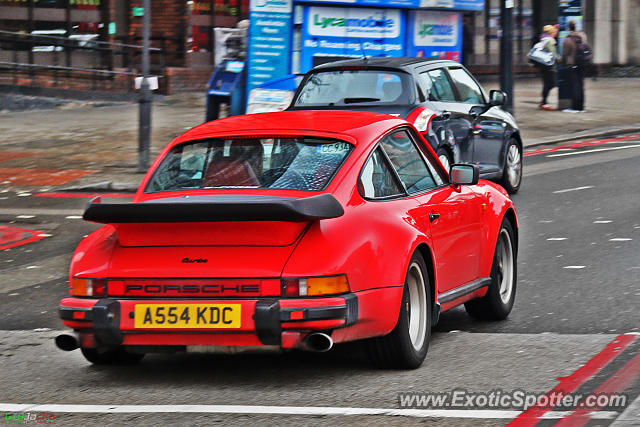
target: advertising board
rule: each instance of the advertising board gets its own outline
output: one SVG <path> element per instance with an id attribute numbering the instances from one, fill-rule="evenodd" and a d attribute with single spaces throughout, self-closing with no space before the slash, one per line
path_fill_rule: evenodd
<path id="1" fill-rule="evenodd" d="M 302 34 L 301 72 L 305 72 L 314 66 L 314 58 L 380 56 L 404 56 L 405 22 L 404 13 L 398 9 L 326 7 L 309 6 L 305 7 Z"/>

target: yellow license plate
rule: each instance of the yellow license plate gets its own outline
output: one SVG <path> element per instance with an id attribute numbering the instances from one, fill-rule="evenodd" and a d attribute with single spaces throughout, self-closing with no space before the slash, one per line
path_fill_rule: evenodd
<path id="1" fill-rule="evenodd" d="M 221 328 L 232 329 L 241 327 L 241 304 L 137 304 L 135 307 L 134 328 L 163 328 L 167 329 L 196 328 Z"/>

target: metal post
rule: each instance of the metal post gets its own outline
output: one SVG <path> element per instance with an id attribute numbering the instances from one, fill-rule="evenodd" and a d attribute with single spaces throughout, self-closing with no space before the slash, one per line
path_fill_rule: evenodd
<path id="1" fill-rule="evenodd" d="M 501 0 L 501 16 L 502 30 L 500 56 L 500 84 L 501 88 L 507 95 L 505 109 L 513 114 L 513 33 L 512 29 L 513 25 L 512 21 L 513 17 L 512 13 L 514 5 L 514 0 Z"/>
<path id="2" fill-rule="evenodd" d="M 142 66 L 142 81 L 139 100 L 139 130 L 138 153 L 138 172 L 146 172 L 149 167 L 151 120 L 152 96 L 149 86 L 148 78 L 149 76 L 149 65 L 150 59 L 149 55 L 150 31 L 151 0 L 143 0 L 143 25 L 142 29 L 143 35 Z"/>

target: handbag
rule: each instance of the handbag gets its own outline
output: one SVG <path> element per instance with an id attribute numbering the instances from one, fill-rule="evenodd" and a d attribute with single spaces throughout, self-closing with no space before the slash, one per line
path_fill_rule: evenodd
<path id="1" fill-rule="evenodd" d="M 554 53 L 550 52 L 545 49 L 547 40 L 542 40 L 534 45 L 528 53 L 527 56 L 530 60 L 536 63 L 546 66 L 553 66 L 556 59 Z"/>

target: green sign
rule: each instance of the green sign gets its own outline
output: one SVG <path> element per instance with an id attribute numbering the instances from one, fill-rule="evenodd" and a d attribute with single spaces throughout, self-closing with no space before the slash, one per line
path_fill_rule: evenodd
<path id="1" fill-rule="evenodd" d="M 133 17 L 140 17 L 144 16 L 144 8 L 142 7 L 133 7 L 132 9 L 132 13 Z"/>
<path id="2" fill-rule="evenodd" d="M 108 33 L 109 35 L 113 35 L 116 34 L 116 23 L 114 22 L 109 22 L 108 27 Z"/>

